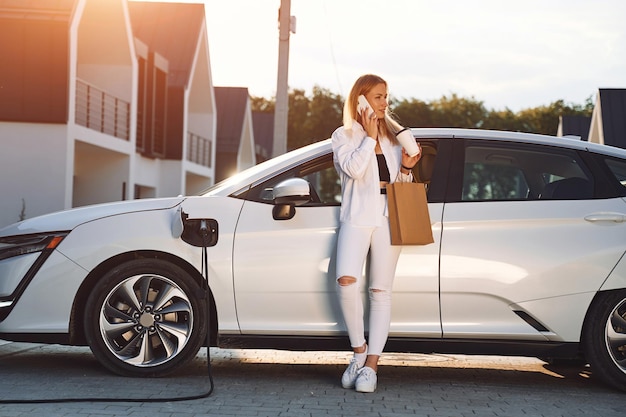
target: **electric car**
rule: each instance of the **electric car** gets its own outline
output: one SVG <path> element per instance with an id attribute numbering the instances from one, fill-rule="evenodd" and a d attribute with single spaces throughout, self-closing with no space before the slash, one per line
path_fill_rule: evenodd
<path id="1" fill-rule="evenodd" d="M 82 207 L 25 220 L 0 230 L 0 339 L 88 346 L 103 366 L 116 373 L 132 376 L 166 375 L 194 357 L 202 346 L 312 350 L 350 349 L 336 296 L 335 251 L 341 196 L 330 140 L 323 140 L 260 164 L 231 177 L 196 196 L 138 200 Z M 573 358 L 589 362 L 594 376 L 620 390 L 626 387 L 626 150 L 572 139 L 510 132 L 456 129 L 412 129 L 424 153 L 413 176 L 426 187 L 434 244 L 403 246 L 394 281 L 391 329 L 386 351 L 534 356 L 547 360 Z"/>

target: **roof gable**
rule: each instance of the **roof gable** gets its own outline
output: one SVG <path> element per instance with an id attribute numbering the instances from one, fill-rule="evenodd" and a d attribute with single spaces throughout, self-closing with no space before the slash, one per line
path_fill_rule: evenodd
<path id="1" fill-rule="evenodd" d="M 565 115 L 560 117 L 560 121 L 559 132 L 560 136 L 578 136 L 582 140 L 587 141 L 588 139 L 591 121 L 591 117 L 576 115 Z"/>
<path id="2" fill-rule="evenodd" d="M 134 35 L 156 52 L 166 58 L 168 62 L 168 86 L 188 86 L 193 62 L 200 36 L 204 15 L 204 5 L 198 4 L 147 2 L 138 2 L 130 1 L 128 6 Z"/>
<path id="3" fill-rule="evenodd" d="M 72 12 L 78 0 L 49 0 L 45 1 L 37 0 L 0 0 L 0 15 L 17 17 L 20 19 L 34 19 L 45 18 L 58 20 L 69 21 L 71 12 Z"/>
<path id="4" fill-rule="evenodd" d="M 242 136 L 242 130 L 244 126 L 244 120 L 249 98 L 248 89 L 243 87 L 214 87 L 216 108 L 217 124 L 217 152 L 237 152 Z"/>
<path id="5" fill-rule="evenodd" d="M 32 0 L 0 0 L 0 55 L 3 61 L 0 67 L 0 120 L 7 121 L 56 123 L 66 123 L 68 116 L 68 77 L 70 57 L 70 27 L 75 0 L 38 1 Z"/>
<path id="6" fill-rule="evenodd" d="M 605 144 L 622 148 L 626 148 L 626 89 L 599 89 L 599 100 L 601 105 L 602 127 Z"/>
<path id="7" fill-rule="evenodd" d="M 274 125 L 274 113 L 255 111 L 252 112 L 253 124 L 253 128 L 255 143 L 257 147 L 257 155 L 261 156 L 263 161 L 268 159 L 272 156 Z"/>

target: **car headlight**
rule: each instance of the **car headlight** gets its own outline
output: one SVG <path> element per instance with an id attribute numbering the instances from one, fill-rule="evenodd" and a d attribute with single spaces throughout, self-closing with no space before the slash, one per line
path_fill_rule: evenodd
<path id="1" fill-rule="evenodd" d="M 0 309 L 10 307 L 25 288 L 52 251 L 61 243 L 67 232 L 59 233 L 35 234 L 5 237 L 0 237 Z M 0 313 L 0 320 L 4 319 Z"/>
<path id="2" fill-rule="evenodd" d="M 25 235 L 5 237 L 0 238 L 0 261 L 9 258 L 35 252 L 40 252 L 46 249 L 54 249 L 68 233 L 63 233 L 61 234 L 45 234 Z"/>

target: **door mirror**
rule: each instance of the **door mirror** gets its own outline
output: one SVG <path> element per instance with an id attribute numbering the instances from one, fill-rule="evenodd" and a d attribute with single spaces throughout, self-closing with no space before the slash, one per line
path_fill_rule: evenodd
<path id="1" fill-rule="evenodd" d="M 310 191 L 310 184 L 305 180 L 301 178 L 291 178 L 281 182 L 274 187 L 272 191 L 273 195 L 273 201 L 275 205 L 272 212 L 274 220 L 288 220 L 294 217 L 296 212 L 295 207 L 306 203 L 311 200 Z"/>
<path id="2" fill-rule="evenodd" d="M 273 187 L 273 200 L 275 205 L 286 204 L 291 204 L 298 206 L 306 203 L 311 200 L 310 191 L 310 184 L 305 180 L 301 178 L 291 178 L 281 182 Z"/>

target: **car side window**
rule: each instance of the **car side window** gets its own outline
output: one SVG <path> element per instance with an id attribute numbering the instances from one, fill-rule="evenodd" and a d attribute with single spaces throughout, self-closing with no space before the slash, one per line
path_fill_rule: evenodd
<path id="1" fill-rule="evenodd" d="M 606 164 L 618 183 L 623 187 L 623 193 L 620 195 L 626 195 L 626 161 L 612 158 L 606 158 L 605 161 Z"/>
<path id="2" fill-rule="evenodd" d="M 308 181 L 311 186 L 312 198 L 314 193 L 316 194 L 318 200 L 317 202 L 323 205 L 339 205 L 341 202 L 341 186 L 339 176 L 332 162 L 332 157 L 330 160 L 323 164 L 317 165 L 310 169 L 305 170 L 300 173 L 302 177 Z M 312 203 L 316 203 L 315 198 L 312 199 Z"/>
<path id="3" fill-rule="evenodd" d="M 492 145 L 471 143 L 466 147 L 463 177 L 462 201 L 504 201 L 550 199 L 584 199 L 593 197 L 593 181 L 581 159 L 575 151 L 551 147 L 520 144 L 516 145 Z"/>
<path id="4" fill-rule="evenodd" d="M 273 202 L 273 187 L 284 180 L 291 178 L 302 178 L 308 181 L 310 185 L 311 201 L 303 206 L 331 206 L 340 205 L 341 201 L 341 189 L 340 180 L 332 161 L 332 154 L 328 154 L 315 160 L 307 162 L 271 178 L 255 186 L 249 190 L 245 197 L 248 200 L 271 203 Z"/>

